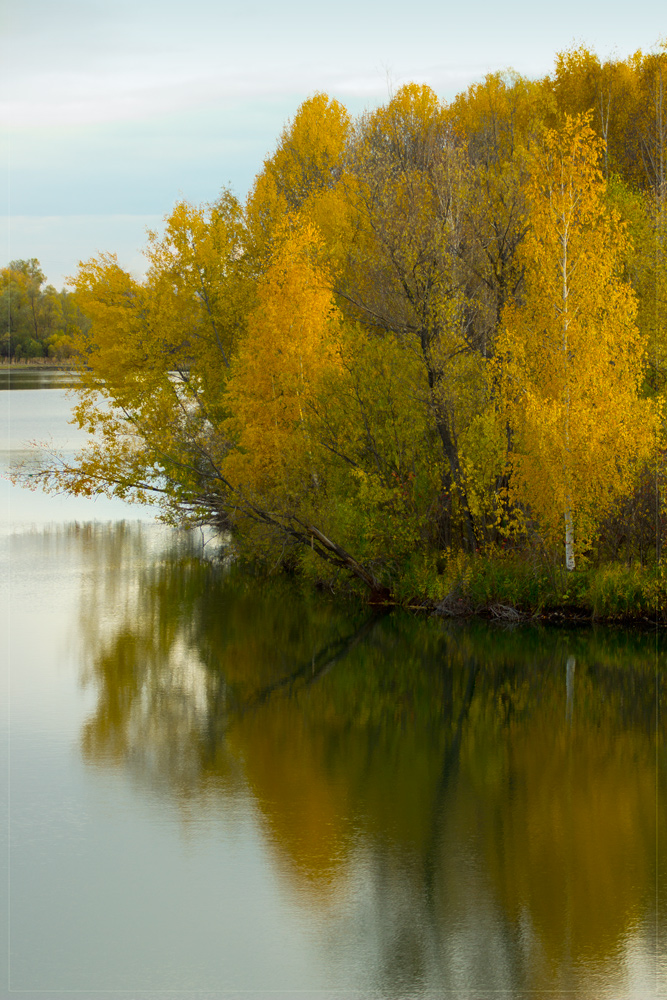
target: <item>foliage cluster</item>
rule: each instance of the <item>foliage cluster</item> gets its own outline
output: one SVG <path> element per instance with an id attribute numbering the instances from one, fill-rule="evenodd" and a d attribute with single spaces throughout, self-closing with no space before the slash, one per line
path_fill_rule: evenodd
<path id="1" fill-rule="evenodd" d="M 533 82 L 510 73 L 490 75 L 446 105 L 426 85 L 404 85 L 381 107 L 353 119 L 339 102 L 319 93 L 302 104 L 263 166 L 244 205 L 227 190 L 213 206 L 176 205 L 161 236 L 149 234 L 147 278 L 135 281 L 109 253 L 83 263 L 73 280 L 76 305 L 91 321 L 73 334 L 83 369 L 76 419 L 96 437 L 77 463 L 43 471 L 42 482 L 53 488 L 157 500 L 166 518 L 214 523 L 232 532 L 237 547 L 271 566 L 283 565 L 313 575 L 349 573 L 377 598 L 440 597 L 447 568 L 462 558 L 481 594 L 535 607 L 553 574 L 618 558 L 645 563 L 661 553 L 662 394 L 667 380 L 667 103 L 667 48 L 657 51 L 603 64 L 584 48 L 558 55 L 553 75 Z M 639 533 L 632 514 L 645 506 L 647 481 L 653 481 L 653 527 L 644 515 Z M 630 518 L 619 540 L 618 513 Z M 600 577 L 597 602 L 607 600 Z"/>

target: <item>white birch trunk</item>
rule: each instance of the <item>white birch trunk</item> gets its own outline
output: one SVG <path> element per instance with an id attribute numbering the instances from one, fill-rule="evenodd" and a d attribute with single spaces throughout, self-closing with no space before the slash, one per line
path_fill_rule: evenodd
<path id="1" fill-rule="evenodd" d="M 574 528 L 569 498 L 567 498 L 565 512 L 565 545 L 566 567 L 568 571 L 573 571 L 575 567 L 574 542 Z"/>
<path id="2" fill-rule="evenodd" d="M 570 476 L 570 406 L 568 340 L 568 331 L 569 321 L 568 310 L 569 300 L 568 273 L 568 220 L 563 218 L 564 228 L 562 239 L 562 274 L 563 278 L 562 289 L 562 337 L 563 369 L 565 392 L 564 447 L 565 454 L 564 471 L 566 492 L 564 516 L 565 520 L 565 556 L 567 572 L 575 570 L 574 538 L 574 527 L 573 523 L 570 491 L 571 487 Z"/>

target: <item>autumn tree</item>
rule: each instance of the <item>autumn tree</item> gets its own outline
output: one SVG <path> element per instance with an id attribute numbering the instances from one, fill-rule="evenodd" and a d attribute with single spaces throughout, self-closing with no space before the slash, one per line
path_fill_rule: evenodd
<path id="1" fill-rule="evenodd" d="M 551 89 L 555 102 L 555 113 L 551 121 L 564 120 L 564 116 L 590 113 L 590 124 L 602 141 L 602 166 L 606 181 L 616 173 L 627 183 L 645 190 L 659 190 L 664 181 L 667 162 L 667 110 L 665 104 L 665 92 L 667 81 L 667 53 L 664 42 L 650 52 L 638 51 L 625 60 L 614 59 L 602 62 L 595 53 L 582 46 L 557 54 L 554 75 L 545 81 L 546 87 Z"/>
<path id="2" fill-rule="evenodd" d="M 360 118 L 353 138 L 345 178 L 357 222 L 337 286 L 343 309 L 369 327 L 394 336 L 406 352 L 415 354 L 420 360 L 428 389 L 420 404 L 427 409 L 441 458 L 442 482 L 440 539 L 447 544 L 457 535 L 470 551 L 476 548 L 475 526 L 460 455 L 459 438 L 476 404 L 475 396 L 481 384 L 476 369 L 476 347 L 457 257 L 462 234 L 465 164 L 442 105 L 429 87 L 411 84 L 401 88 L 385 106 Z"/>
<path id="3" fill-rule="evenodd" d="M 504 404 L 515 434 L 515 450 L 511 458 L 513 494 L 525 504 L 548 538 L 564 537 L 566 569 L 575 569 L 575 554 L 590 545 L 597 522 L 616 497 L 629 489 L 635 461 L 651 449 L 654 425 L 651 405 L 638 397 L 646 352 L 636 326 L 636 299 L 621 275 L 628 237 L 617 216 L 605 206 L 605 183 L 599 168 L 601 145 L 586 118 L 567 119 L 563 130 L 546 132 L 543 143 L 535 150 L 528 190 L 530 229 L 521 251 L 526 271 L 524 302 L 506 308 L 496 371 L 500 373 Z"/>
<path id="4" fill-rule="evenodd" d="M 226 474 L 249 498 L 254 497 L 258 503 L 296 516 L 310 490 L 317 489 L 320 472 L 309 427 L 311 405 L 324 371 L 336 363 L 337 316 L 326 274 L 318 265 L 319 235 L 311 224 L 292 221 L 283 225 L 282 239 L 276 244 L 270 265 L 257 287 L 258 303 L 248 319 L 248 331 L 235 358 L 225 399 L 229 416 L 226 427 L 236 446 L 225 463 Z"/>
<path id="5" fill-rule="evenodd" d="M 287 214 L 298 212 L 312 222 L 325 234 L 335 225 L 342 206 L 336 188 L 344 163 L 352 122 L 349 114 L 344 106 L 324 93 L 317 93 L 301 104 L 294 117 L 284 127 L 274 152 L 265 161 L 255 180 L 249 196 L 246 211 L 252 250 L 259 261 L 269 262 L 274 235 L 279 233 Z"/>
<path id="6" fill-rule="evenodd" d="M 429 442 L 422 411 L 415 412 L 414 393 L 424 392 L 417 372 L 395 342 L 387 342 L 356 325 L 347 323 L 336 306 L 323 238 L 309 221 L 292 215 L 276 235 L 271 263 L 257 285 L 258 303 L 249 318 L 248 331 L 233 365 L 225 401 L 231 414 L 223 429 L 234 445 L 220 469 L 231 489 L 227 501 L 233 521 L 262 554 L 274 549 L 281 558 L 301 559 L 295 545 L 351 572 L 377 595 L 386 594 L 392 582 L 384 570 L 389 561 L 412 550 L 419 539 L 419 525 L 433 492 L 424 466 Z"/>
<path id="7" fill-rule="evenodd" d="M 616 61 L 601 63 L 597 55 L 583 45 L 557 54 L 552 86 L 558 110 L 562 115 L 590 114 L 591 125 L 602 140 L 602 160 L 604 177 L 608 180 L 610 172 L 610 146 L 618 144 L 622 127 L 623 110 L 629 103 L 629 94 L 624 82 L 624 65 Z M 613 155 L 611 161 L 615 163 Z"/>
<path id="8" fill-rule="evenodd" d="M 524 184 L 526 172 L 525 151 L 539 126 L 541 95 L 538 87 L 516 74 L 488 74 L 484 81 L 473 85 L 451 103 L 448 114 L 468 162 L 467 187 L 463 204 L 464 231 L 458 250 L 470 320 L 475 326 L 475 342 L 484 357 L 493 355 L 495 338 L 505 304 L 514 300 L 522 284 L 522 267 L 518 264 L 517 252 L 526 232 Z"/>
<path id="9" fill-rule="evenodd" d="M 82 264 L 73 281 L 77 305 L 89 318 L 91 328 L 79 331 L 74 343 L 81 361 L 81 382 L 75 416 L 80 425 L 96 435 L 75 466 L 66 463 L 44 474 L 51 486 L 90 494 L 103 490 L 115 496 L 160 502 L 165 516 L 177 521 L 190 515 L 220 522 L 225 518 L 218 500 L 221 487 L 215 476 L 216 463 L 227 450 L 226 440 L 213 432 L 224 417 L 222 398 L 237 343 L 243 333 L 253 289 L 243 254 L 243 216 L 238 202 L 226 192 L 216 204 L 199 208 L 179 203 L 166 221 L 164 235 L 150 234 L 147 252 L 149 267 L 145 280 L 139 282 L 121 268 L 113 255 L 103 254 Z"/>
<path id="10" fill-rule="evenodd" d="M 63 461 L 31 479 L 31 483 L 88 495 L 103 491 L 122 498 L 157 502 L 167 520 L 211 523 L 240 534 L 252 546 L 254 538 L 266 554 L 299 545 L 357 576 L 375 593 L 384 592 L 374 574 L 327 533 L 321 498 L 327 481 L 322 449 L 310 425 L 323 375 L 340 365 L 336 341 L 340 321 L 325 268 L 317 261 L 322 242 L 312 223 L 288 218 L 276 239 L 267 271 L 248 288 L 237 205 L 229 200 L 206 211 L 179 204 L 167 221 L 164 238 L 151 234 L 147 254 L 151 268 L 141 283 L 122 270 L 113 255 L 102 255 L 82 264 L 75 280 L 77 300 L 91 318 L 91 331 L 80 337 L 78 346 L 84 365 L 75 416 L 80 426 L 94 433 L 94 438 L 75 463 Z"/>

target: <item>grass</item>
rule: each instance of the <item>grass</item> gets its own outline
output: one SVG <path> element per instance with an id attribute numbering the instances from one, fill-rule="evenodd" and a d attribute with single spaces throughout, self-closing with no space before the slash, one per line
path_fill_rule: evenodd
<path id="1" fill-rule="evenodd" d="M 515 609 L 524 614 L 605 620 L 649 620 L 667 623 L 667 568 L 620 563 L 583 567 L 569 574 L 562 568 L 545 565 L 527 556 L 496 554 L 492 556 L 458 554 L 427 565 L 409 564 L 394 592 L 399 602 L 409 604 L 421 600 L 437 604 L 444 601 L 450 609 L 471 613 L 485 612 L 499 605 Z"/>

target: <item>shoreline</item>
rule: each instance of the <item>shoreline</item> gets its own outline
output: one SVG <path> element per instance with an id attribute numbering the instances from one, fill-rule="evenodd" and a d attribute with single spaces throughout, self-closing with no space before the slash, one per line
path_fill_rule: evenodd
<path id="1" fill-rule="evenodd" d="M 505 627 L 532 624 L 568 628 L 597 626 L 655 631 L 667 628 L 667 576 L 665 564 L 660 559 L 649 565 L 620 560 L 595 566 L 584 564 L 570 575 L 551 567 L 532 564 L 526 556 L 490 552 L 468 557 L 440 553 L 443 566 L 433 564 L 433 554 L 426 553 L 421 561 L 394 566 L 381 582 L 385 585 L 373 595 L 351 580 L 321 576 L 323 566 L 296 569 L 304 584 L 332 593 L 336 600 L 350 600 L 382 611 L 403 610 L 412 614 L 439 617 L 445 620 L 478 620 Z M 0 362 L 0 369 L 8 374 L 76 372 L 76 359 L 39 358 Z"/>
<path id="2" fill-rule="evenodd" d="M 658 613 L 652 619 L 645 612 L 627 613 L 616 615 L 596 615 L 589 608 L 570 605 L 566 606 L 556 606 L 538 611 L 522 611 L 510 605 L 489 605 L 474 609 L 444 610 L 433 601 L 422 602 L 374 604 L 369 605 L 389 613 L 395 610 L 441 619 L 445 621 L 478 621 L 505 627 L 533 625 L 550 626 L 557 628 L 580 628 L 601 626 L 605 628 L 617 628 L 646 631 L 667 629 L 667 621 Z"/>
<path id="3" fill-rule="evenodd" d="M 625 609 L 610 613 L 602 610 L 597 612 L 588 604 L 578 604 L 572 601 L 562 602 L 555 600 L 539 607 L 516 606 L 506 601 L 492 600 L 481 603 L 469 597 L 447 597 L 440 601 L 424 596 L 413 595 L 407 600 L 372 601 L 357 591 L 356 596 L 364 604 L 380 612 L 404 611 L 417 616 L 440 618 L 444 621 L 478 621 L 505 627 L 536 625 L 564 628 L 600 627 L 644 631 L 667 630 L 667 615 L 664 609 L 649 610 L 639 607 L 635 610 Z M 338 591 L 322 583 L 316 584 L 315 588 L 331 592 L 335 598 L 352 599 L 354 592 Z"/>
<path id="4" fill-rule="evenodd" d="M 434 609 L 430 613 L 435 617 L 440 617 L 444 620 L 466 620 L 475 619 L 505 626 L 512 626 L 533 624 L 551 626 L 559 628 L 587 627 L 602 626 L 606 628 L 615 628 L 646 630 L 661 630 L 667 628 L 667 622 L 661 617 L 650 618 L 642 612 L 613 615 L 595 615 L 589 608 L 572 606 L 555 607 L 532 613 L 519 611 L 509 606 L 504 606 L 511 614 L 498 613 L 496 605 L 465 613 L 457 614 L 448 614 Z"/>

